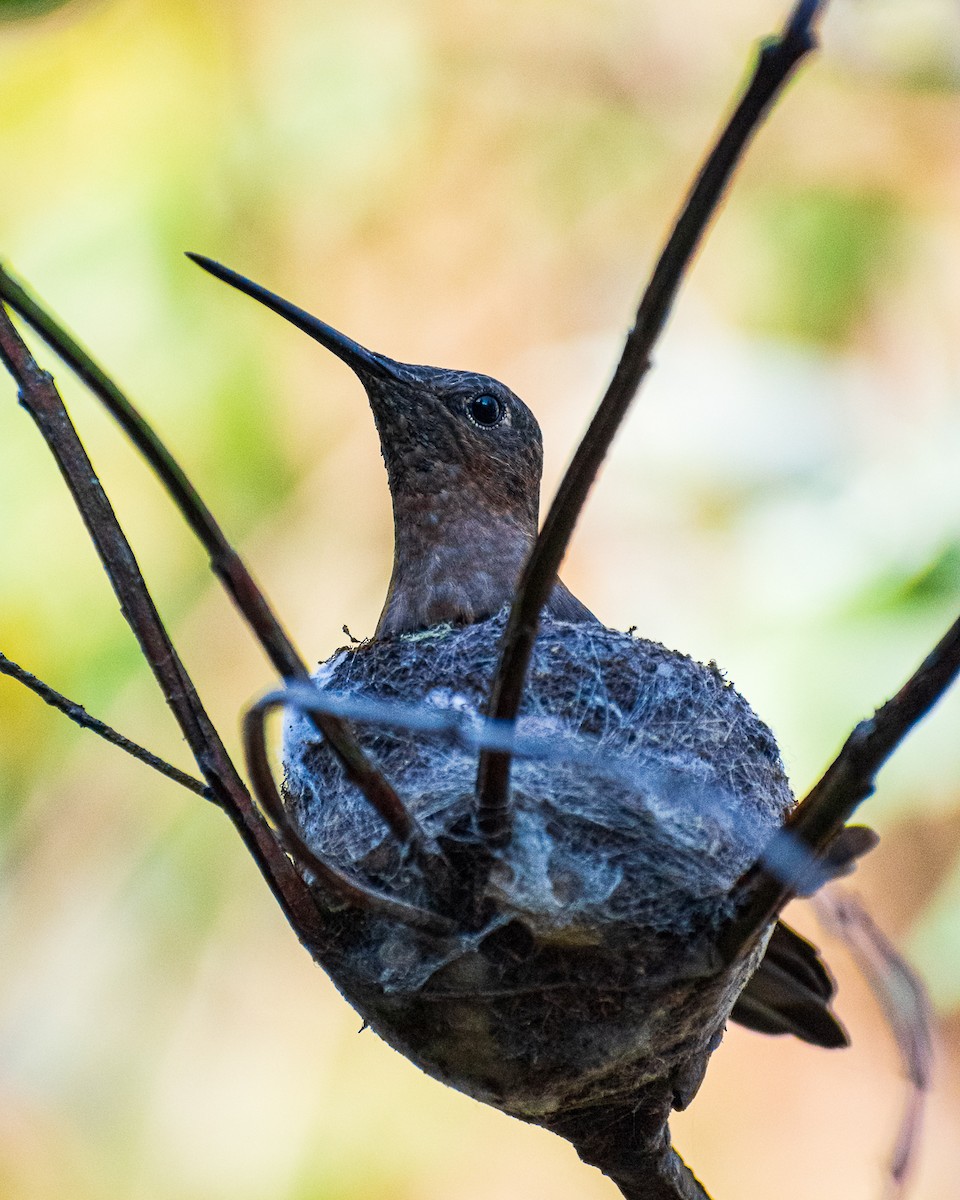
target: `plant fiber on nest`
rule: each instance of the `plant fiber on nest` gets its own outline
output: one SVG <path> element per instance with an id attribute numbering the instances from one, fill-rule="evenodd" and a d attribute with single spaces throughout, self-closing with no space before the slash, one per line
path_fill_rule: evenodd
<path id="1" fill-rule="evenodd" d="M 764 942 L 734 967 L 720 969 L 712 952 L 730 888 L 759 855 L 793 803 L 773 735 L 716 667 L 598 624 L 564 622 L 545 615 L 532 661 L 517 734 L 545 747 L 545 752 L 513 761 L 511 841 L 486 864 L 473 820 L 477 754 L 443 734 L 367 725 L 359 737 L 443 855 L 447 879 L 431 879 L 345 779 L 341 767 L 303 716 L 290 717 L 285 734 L 285 800 L 310 847 L 354 876 L 414 904 L 462 914 L 473 878 L 487 879 L 457 934 L 435 935 L 374 913 L 330 909 L 336 935 L 323 964 L 350 1001 L 383 1037 L 440 1080 L 524 1119 L 548 1121 L 573 1108 L 617 1101 L 652 1087 L 679 1108 L 692 1098 L 737 996 L 759 961 Z M 506 617 L 503 613 L 484 622 L 367 642 L 337 652 L 314 676 L 326 693 L 458 710 L 467 720 L 484 712 Z"/>

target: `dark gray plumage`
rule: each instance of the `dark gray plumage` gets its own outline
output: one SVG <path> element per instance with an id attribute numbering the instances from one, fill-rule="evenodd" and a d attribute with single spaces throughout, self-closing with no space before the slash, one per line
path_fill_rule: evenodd
<path id="1" fill-rule="evenodd" d="M 715 952 L 734 886 L 781 826 L 793 803 L 773 735 L 715 668 L 605 627 L 557 580 L 536 643 L 518 729 L 542 748 L 515 761 L 512 777 L 512 838 L 502 851 L 489 851 L 475 829 L 475 752 L 400 723 L 360 726 L 359 740 L 408 805 L 431 850 L 410 856 L 345 779 L 341 766 L 305 719 L 292 718 L 285 737 L 286 799 L 307 844 L 354 879 L 455 920 L 455 931 L 441 936 L 362 908 L 329 908 L 330 940 L 319 960 L 371 1026 L 428 1072 L 471 1095 L 567 1137 L 615 1180 L 621 1144 L 629 1146 L 631 1197 L 707 1197 L 670 1146 L 667 1117 L 693 1099 L 728 1018 L 767 1034 L 791 1033 L 818 1046 L 844 1046 L 847 1037 L 830 1010 L 835 985 L 813 946 L 779 922 L 733 964 L 722 965 Z M 285 316 L 349 364 L 364 385 L 378 430 L 393 504 L 395 543 L 392 578 L 373 640 L 337 653 L 316 675 L 323 688 L 349 698 L 455 711 L 468 722 L 484 715 L 509 603 L 537 532 L 542 450 L 540 429 L 528 407 L 504 385 L 483 374 L 401 364 L 365 349 L 315 318 L 207 259 L 198 262 Z M 845 871 L 870 840 L 849 830 L 828 870 Z"/>

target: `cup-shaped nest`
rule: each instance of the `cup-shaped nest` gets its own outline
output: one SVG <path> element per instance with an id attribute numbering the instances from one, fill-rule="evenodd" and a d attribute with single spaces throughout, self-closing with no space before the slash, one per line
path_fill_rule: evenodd
<path id="1" fill-rule="evenodd" d="M 731 967 L 718 966 L 715 936 L 731 909 L 730 890 L 781 824 L 793 801 L 773 735 L 719 670 L 650 642 L 591 623 L 568 624 L 545 615 L 531 665 L 516 738 L 510 798 L 511 835 L 503 850 L 488 851 L 476 827 L 477 751 L 468 734 L 483 738 L 485 708 L 504 624 L 502 615 L 468 627 L 442 626 L 340 650 L 315 675 L 325 692 L 396 706 L 396 723 L 361 726 L 360 740 L 413 812 L 429 849 L 415 853 L 397 843 L 305 719 L 293 715 L 285 730 L 285 799 L 308 845 L 361 882 L 454 919 L 456 932 L 434 934 L 368 910 L 328 905 L 331 940 L 320 958 L 340 989 L 377 1032 L 436 1078 L 522 1118 L 546 1123 L 583 1106 L 615 1104 L 652 1087 L 677 1107 L 693 1095 L 738 994 L 759 960 L 764 943 Z M 461 738 L 404 723 L 412 704 L 422 713 L 457 713 Z"/>

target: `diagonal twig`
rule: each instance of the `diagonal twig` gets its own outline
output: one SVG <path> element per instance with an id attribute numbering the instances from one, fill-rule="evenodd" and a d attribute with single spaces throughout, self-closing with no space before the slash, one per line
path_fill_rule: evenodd
<path id="1" fill-rule="evenodd" d="M 120 733 L 104 722 L 90 715 L 83 706 L 63 695 L 0 652 L 0 672 L 22 684 L 50 705 L 64 714 L 77 725 L 90 730 L 99 736 L 188 790 L 207 799 L 213 798 L 206 784 L 176 767 Z"/>
<path id="2" fill-rule="evenodd" d="M 802 887 L 811 863 L 820 858 L 861 802 L 873 793 L 876 774 L 916 724 L 926 715 L 960 674 L 960 617 L 899 691 L 872 716 L 856 727 L 827 771 L 790 815 L 782 830 L 773 838 L 760 861 L 736 884 L 737 909 L 719 945 L 725 961 L 731 961 L 752 945 L 756 937 Z"/>
<path id="3" fill-rule="evenodd" d="M 235 825 L 295 932 L 309 946 L 321 945 L 325 936 L 316 902 L 252 801 L 173 646 L 144 581 L 134 555 L 64 407 L 50 375 L 39 368 L 13 324 L 5 307 L 0 303 L 0 358 L 19 386 L 21 404 L 32 417 L 57 462 L 127 620 L 211 792 L 211 799 L 220 806 Z"/>
<path id="4" fill-rule="evenodd" d="M 316 877 L 332 893 L 345 902 L 406 924 L 438 934 L 454 932 L 457 927 L 453 922 L 430 911 L 393 897 L 353 878 L 332 863 L 317 855 L 290 822 L 270 766 L 266 743 L 266 718 L 272 711 L 289 706 L 302 713 L 317 711 L 312 686 L 293 687 L 269 693 L 250 707 L 244 715 L 243 738 L 248 772 L 262 810 L 275 822 L 288 851 L 300 867 Z"/>
<path id="5" fill-rule="evenodd" d="M 498 720 L 515 720 L 522 701 L 528 665 L 539 626 L 540 613 L 549 596 L 571 535 L 592 483 L 637 390 L 651 363 L 651 355 L 691 260 L 722 197 L 727 184 L 753 134 L 801 59 L 817 45 L 812 26 L 822 7 L 822 0 L 799 0 L 779 37 L 763 42 L 750 83 L 699 172 L 649 282 L 610 384 L 565 474 L 520 579 L 504 636 L 488 712 Z M 508 805 L 511 761 L 509 754 L 491 751 L 481 756 L 477 784 L 480 828 L 490 846 L 502 845 L 509 839 L 510 817 Z"/>
<path id="6" fill-rule="evenodd" d="M 146 459 L 209 556 L 213 573 L 219 578 L 278 673 L 286 680 L 309 680 L 309 671 L 243 561 L 225 536 L 216 519 L 162 441 L 121 390 L 85 350 L 6 269 L 0 266 L 0 298 L 17 311 L 70 367 L 107 408 Z M 346 722 L 324 713 L 308 714 L 337 755 L 349 777 L 400 840 L 407 842 L 417 835 L 416 825 L 397 793 L 368 758 Z"/>

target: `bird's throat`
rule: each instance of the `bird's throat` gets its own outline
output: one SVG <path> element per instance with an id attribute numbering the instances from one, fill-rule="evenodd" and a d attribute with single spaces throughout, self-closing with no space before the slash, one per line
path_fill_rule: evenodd
<path id="1" fill-rule="evenodd" d="M 535 536 L 535 530 L 519 527 L 511 518 L 480 511 L 459 511 L 454 515 L 444 514 L 443 506 L 434 503 L 429 507 L 405 507 L 401 513 L 395 504 L 395 545 L 393 571 L 387 597 L 376 632 L 378 638 L 422 629 L 442 623 L 466 624 L 482 620 L 493 614 L 512 598 L 516 583 Z"/>

